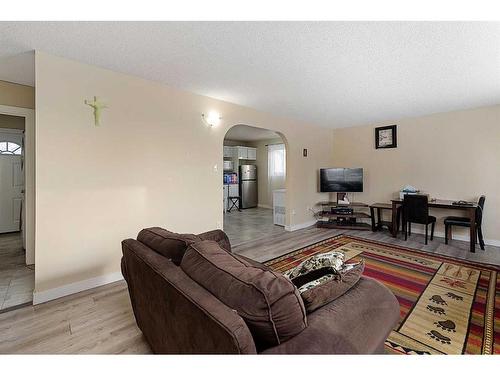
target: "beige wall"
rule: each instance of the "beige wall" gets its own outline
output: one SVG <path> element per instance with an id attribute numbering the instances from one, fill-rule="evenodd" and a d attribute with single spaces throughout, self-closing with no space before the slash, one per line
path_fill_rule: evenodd
<path id="1" fill-rule="evenodd" d="M 333 134 L 331 130 L 277 117 L 240 106 L 177 90 L 153 82 L 37 52 L 36 57 L 36 114 L 37 118 L 36 151 L 36 293 L 70 283 L 119 272 L 121 252 L 120 241 L 125 238 L 134 237 L 141 228 L 156 225 L 183 232 L 199 232 L 215 228 L 222 225 L 222 147 L 224 135 L 232 125 L 243 124 L 271 129 L 285 135 L 288 145 L 287 205 L 289 209 L 287 221 L 293 226 L 314 220 L 306 207 L 325 197 L 317 192 L 316 170 L 332 163 Z M 98 95 L 110 107 L 103 111 L 101 127 L 95 127 L 91 110 L 83 101 Z M 201 121 L 201 114 L 210 110 L 218 110 L 224 119 L 219 127 L 209 128 Z M 303 147 L 309 148 L 309 158 L 302 157 Z"/>
<path id="2" fill-rule="evenodd" d="M 0 128 L 24 130 L 25 128 L 25 121 L 24 117 L 7 115 L 3 114 L 0 114 Z"/>
<path id="3" fill-rule="evenodd" d="M 254 163 L 257 165 L 258 175 L 258 202 L 259 206 L 264 207 L 272 208 L 272 200 L 273 202 L 272 190 L 285 188 L 285 184 L 271 187 L 269 186 L 268 171 L 268 149 L 265 145 L 284 143 L 280 137 L 276 139 L 268 139 L 250 143 L 250 146 L 257 148 L 257 161 Z"/>
<path id="4" fill-rule="evenodd" d="M 0 80 L 0 104 L 3 105 L 21 107 L 25 108 L 34 109 L 35 107 L 35 90 L 33 87 L 22 85 L 12 83 Z"/>
<path id="5" fill-rule="evenodd" d="M 482 194 L 486 195 L 485 214 L 483 228 L 485 238 L 500 241 L 500 163 L 500 105 L 478 109 L 438 114 L 422 117 L 382 123 L 376 126 L 397 124 L 398 147 L 394 149 L 375 149 L 374 132 L 375 125 L 334 130 L 334 166 L 364 167 L 364 192 L 356 194 L 355 199 L 369 203 L 378 202 L 388 202 L 407 183 L 424 191 L 434 198 L 451 199 L 475 200 Z M 437 232 L 444 232 L 442 225 L 442 217 L 451 214 L 457 215 L 458 211 L 445 211 L 436 209 L 431 213 L 438 217 Z M 453 229 L 458 235 L 466 235 L 465 230 Z"/>
<path id="6" fill-rule="evenodd" d="M 249 142 L 245 141 L 241 141 L 233 140 L 224 139 L 223 144 L 223 145 L 228 146 L 248 146 Z"/>

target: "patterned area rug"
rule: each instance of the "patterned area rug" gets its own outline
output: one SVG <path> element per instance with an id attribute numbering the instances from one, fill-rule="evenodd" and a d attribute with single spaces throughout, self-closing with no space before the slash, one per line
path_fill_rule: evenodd
<path id="1" fill-rule="evenodd" d="M 364 275 L 376 279 L 386 285 L 398 299 L 400 306 L 400 321 L 386 341 L 386 352 L 393 354 L 500 354 L 500 279 L 499 275 L 500 267 L 477 264 L 406 248 L 347 236 L 341 235 L 320 242 L 272 260 L 265 263 L 276 271 L 283 272 L 295 266 L 312 255 L 332 251 L 343 251 L 348 261 L 366 260 Z"/>

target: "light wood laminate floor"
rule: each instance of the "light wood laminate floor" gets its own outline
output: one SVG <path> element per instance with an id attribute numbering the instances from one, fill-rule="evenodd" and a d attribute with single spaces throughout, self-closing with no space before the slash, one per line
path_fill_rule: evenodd
<path id="1" fill-rule="evenodd" d="M 12 308 L 16 306 L 32 302 L 34 285 L 34 271 L 33 267 L 27 267 L 25 263 L 25 252 L 22 247 L 22 241 L 20 233 L 10 233 L 8 234 L 0 234 L 0 311 Z"/>
<path id="2" fill-rule="evenodd" d="M 244 242 L 282 233 L 285 231 L 284 227 L 273 224 L 273 209 L 261 208 L 255 208 L 243 209 L 240 211 L 234 210 L 224 213 L 224 230 L 230 239 L 232 245 L 237 245 Z"/>
<path id="3" fill-rule="evenodd" d="M 150 349 L 135 323 L 125 282 L 121 281 L 88 291 L 36 306 L 31 306 L 0 314 L 0 353 L 150 353 Z M 293 232 L 283 232 L 265 237 L 240 243 L 233 248 L 234 252 L 244 254 L 252 258 L 263 261 L 330 237 L 341 232 L 337 230 L 308 228 Z M 467 243 L 455 241 L 449 246 L 444 245 L 438 237 L 427 246 L 423 246 L 423 235 L 412 235 L 411 240 L 407 242 L 393 238 L 386 232 L 369 232 L 353 231 L 346 233 L 376 240 L 448 255 L 455 255 L 471 260 L 471 256 L 467 250 Z M 483 254 L 480 249 L 472 260 L 483 260 L 492 263 L 500 264 L 500 248 L 488 247 Z"/>

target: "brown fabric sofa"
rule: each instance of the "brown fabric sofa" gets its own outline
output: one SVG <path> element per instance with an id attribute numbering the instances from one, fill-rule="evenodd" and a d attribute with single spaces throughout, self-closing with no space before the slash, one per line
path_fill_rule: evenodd
<path id="1" fill-rule="evenodd" d="M 123 274 L 127 283 L 134 314 L 138 325 L 152 349 L 156 353 L 187 354 L 207 354 L 211 353 L 232 354 L 358 354 L 383 353 L 385 340 L 399 319 L 399 305 L 393 294 L 382 284 L 372 279 L 364 277 L 343 296 L 307 315 L 307 327 L 294 336 L 275 346 L 263 348 L 256 344 L 248 326 L 240 315 L 191 278 L 167 256 L 172 253 L 168 247 L 174 247 L 173 255 L 178 258 L 183 242 L 186 250 L 193 242 L 209 240 L 214 241 L 227 252 L 231 252 L 231 246 L 224 232 L 218 230 L 196 235 L 178 235 L 159 228 L 149 228 L 140 232 L 138 240 L 128 239 L 122 242 L 123 255 L 121 265 Z M 256 267 L 266 267 L 245 258 L 244 263 Z"/>

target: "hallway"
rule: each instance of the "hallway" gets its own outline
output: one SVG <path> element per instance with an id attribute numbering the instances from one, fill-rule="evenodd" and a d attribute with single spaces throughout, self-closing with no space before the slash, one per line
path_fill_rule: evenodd
<path id="1" fill-rule="evenodd" d="M 0 311 L 9 310 L 17 306 L 31 304 L 33 298 L 34 280 L 34 266 L 26 266 L 25 261 L 25 252 L 22 247 L 22 241 L 20 232 L 14 233 L 0 234 Z"/>

